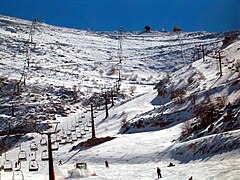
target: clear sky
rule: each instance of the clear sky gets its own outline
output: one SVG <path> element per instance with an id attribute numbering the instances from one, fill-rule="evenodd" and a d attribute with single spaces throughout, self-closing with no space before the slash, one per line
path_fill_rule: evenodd
<path id="1" fill-rule="evenodd" d="M 173 26 L 178 25 L 185 31 L 197 31 L 201 30 L 212 31 L 218 31 L 235 30 L 240 29 L 240 0 L 0 0 L 0 14 L 16 17 L 24 19 L 33 20 L 35 16 L 40 20 L 45 20 L 46 23 L 54 25 L 83 29 L 88 29 L 98 31 L 112 31 L 118 29 L 121 25 L 125 31 L 130 31 L 134 30 L 141 31 L 146 24 L 154 30 L 160 30 L 163 28 L 166 30 L 171 30 Z"/>

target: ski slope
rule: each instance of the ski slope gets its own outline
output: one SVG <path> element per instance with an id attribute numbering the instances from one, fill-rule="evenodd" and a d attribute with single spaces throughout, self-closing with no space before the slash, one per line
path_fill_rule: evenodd
<path id="1" fill-rule="evenodd" d="M 123 32 L 123 62 L 119 65 L 118 54 L 118 32 L 96 32 L 57 27 L 38 22 L 33 34 L 33 43 L 29 43 L 29 33 L 31 22 L 11 17 L 0 16 L 0 75 L 11 80 L 18 80 L 25 75 L 26 79 L 26 86 L 20 98 L 16 98 L 17 117 L 11 117 L 9 110 L 5 110 L 12 102 L 6 91 L 1 94 L 0 126 L 1 131 L 8 128 L 7 123 L 17 124 L 22 121 L 34 121 L 32 117 L 40 116 L 38 120 L 48 118 L 41 123 L 52 122 L 58 122 L 59 135 L 63 137 L 63 133 L 71 132 L 72 137 L 79 132 L 86 132 L 83 137 L 66 144 L 59 144 L 58 150 L 53 152 L 55 176 L 57 180 L 78 178 L 69 177 L 68 171 L 74 169 L 74 165 L 78 162 L 87 162 L 88 170 L 82 179 L 93 179 L 124 180 L 131 179 L 148 180 L 157 179 L 156 168 L 160 167 L 163 179 L 176 180 L 186 180 L 192 176 L 194 180 L 240 180 L 240 153 L 239 106 L 234 111 L 237 115 L 236 127 L 227 131 L 221 130 L 222 126 L 227 126 L 223 121 L 226 111 L 214 124 L 217 133 L 204 131 L 202 136 L 192 133 L 186 140 L 182 140 L 182 129 L 186 121 L 196 122 L 193 106 L 187 99 L 183 104 L 178 104 L 176 99 L 172 99 L 168 96 L 159 96 L 155 85 L 167 76 L 169 79 L 164 90 L 168 91 L 185 88 L 184 100 L 197 93 L 196 103 L 202 104 L 208 93 L 212 100 L 220 96 L 227 97 L 225 102 L 238 102 L 240 97 L 239 74 L 235 69 L 235 64 L 240 61 L 240 44 L 239 37 L 228 46 L 221 49 L 223 53 L 223 76 L 219 77 L 219 66 L 217 58 L 213 58 L 215 50 L 220 48 L 222 39 L 231 32 L 216 33 L 204 32 L 185 32 L 178 34 L 167 32 Z M 37 133 L 28 133 L 16 141 L 6 136 L 1 136 L 1 141 L 6 147 L 8 142 L 11 146 L 6 153 L 6 159 L 11 160 L 14 170 L 20 149 L 26 152 L 27 161 L 21 161 L 21 169 L 25 179 L 48 180 L 48 162 L 41 160 L 42 153 L 47 147 L 40 145 L 41 134 Z M 78 146 L 91 137 L 91 128 L 84 130 L 90 121 L 90 116 L 89 106 L 84 106 L 83 101 L 89 98 L 94 94 L 114 87 L 118 80 L 118 68 L 122 69 L 120 92 L 122 96 L 114 98 L 114 106 L 108 104 L 109 114 L 108 118 L 103 108 L 96 113 L 95 123 L 96 137 L 116 137 L 112 140 L 89 148 Z M 29 148 L 33 140 L 37 144 L 36 159 L 40 168 L 35 172 L 29 172 L 29 161 L 35 158 L 35 152 Z M 75 89 L 79 94 L 79 102 L 68 101 L 60 98 Z M 205 51 L 210 51 L 203 61 L 202 55 L 197 59 L 196 48 L 201 45 L 205 45 Z M 1 170 L 0 180 L 8 180 L 13 178 L 13 172 L 5 172 Z M 51 113 L 55 104 L 61 104 L 55 109 L 62 108 L 68 113 L 63 115 Z M 5 152 L 0 155 L 0 164 L 4 166 L 5 158 Z M 207 147 L 208 152 L 201 154 L 201 147 Z M 104 161 L 109 161 L 109 168 L 105 168 Z M 167 167 L 171 161 L 175 167 Z M 70 130 L 78 123 L 75 131 Z M 12 90 L 9 84 L 9 91 L 11 94 Z M 141 121 L 141 127 L 136 126 Z M 29 59 L 29 67 L 26 66 Z M 61 159 L 63 164 L 59 165 Z"/>

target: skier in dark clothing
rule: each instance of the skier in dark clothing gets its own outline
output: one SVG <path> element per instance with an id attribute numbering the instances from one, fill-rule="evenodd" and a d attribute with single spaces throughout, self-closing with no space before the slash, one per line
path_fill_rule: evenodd
<path id="1" fill-rule="evenodd" d="M 106 168 L 109 168 L 109 165 L 107 160 L 106 159 L 105 164 Z"/>
<path id="2" fill-rule="evenodd" d="M 158 178 L 162 178 L 161 171 L 159 167 L 157 167 L 157 170 Z"/>

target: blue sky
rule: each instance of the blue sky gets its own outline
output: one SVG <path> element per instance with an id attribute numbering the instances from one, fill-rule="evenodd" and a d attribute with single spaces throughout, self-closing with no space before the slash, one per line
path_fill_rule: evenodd
<path id="1" fill-rule="evenodd" d="M 160 30 L 163 28 L 167 30 L 171 30 L 173 26 L 178 25 L 185 31 L 197 31 L 201 30 L 212 31 L 218 31 L 235 30 L 240 29 L 240 0 L 0 0 L 0 14 L 31 20 L 36 16 L 40 20 L 45 20 L 46 23 L 54 25 L 83 29 L 89 29 L 97 31 L 112 31 L 117 29 L 121 26 L 127 31 L 137 30 L 142 31 L 145 25 L 149 25 L 153 30 Z"/>

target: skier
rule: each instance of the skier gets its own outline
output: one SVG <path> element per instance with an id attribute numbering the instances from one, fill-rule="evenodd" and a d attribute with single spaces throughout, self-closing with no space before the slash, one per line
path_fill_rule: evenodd
<path id="1" fill-rule="evenodd" d="M 107 160 L 106 159 L 105 164 L 106 168 L 109 168 L 109 165 Z"/>
<path id="2" fill-rule="evenodd" d="M 159 167 L 157 167 L 158 180 L 160 178 L 162 178 L 161 171 Z"/>
<path id="3" fill-rule="evenodd" d="M 62 165 L 62 160 L 59 160 L 59 161 L 58 165 Z"/>

